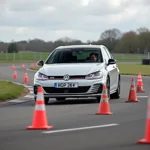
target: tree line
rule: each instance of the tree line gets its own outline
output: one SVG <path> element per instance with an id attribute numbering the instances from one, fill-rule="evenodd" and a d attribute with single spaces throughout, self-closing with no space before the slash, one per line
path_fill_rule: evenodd
<path id="1" fill-rule="evenodd" d="M 101 34 L 98 40 L 96 41 L 92 41 L 88 40 L 87 42 L 83 42 L 80 40 L 72 39 L 68 37 L 64 37 L 59 39 L 55 41 L 50 41 L 46 42 L 43 40 L 38 38 L 26 41 L 18 41 L 16 42 L 12 41 L 9 43 L 8 43 L 1 41 L 0 44 L 0 52 L 12 52 L 25 51 L 44 52 L 49 52 L 59 46 L 70 45 L 89 44 L 94 44 L 98 45 L 102 44 L 108 47 L 109 50 L 114 53 L 146 53 L 150 51 L 150 31 L 148 28 L 144 27 L 141 27 L 134 31 L 121 32 L 119 29 L 114 28 L 106 30 L 103 32 Z"/>

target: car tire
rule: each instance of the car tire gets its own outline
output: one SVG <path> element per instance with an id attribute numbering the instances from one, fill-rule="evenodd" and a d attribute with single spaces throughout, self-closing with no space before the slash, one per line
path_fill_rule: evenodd
<path id="1" fill-rule="evenodd" d="M 120 78 L 119 76 L 118 85 L 116 92 L 111 95 L 111 98 L 114 99 L 119 99 L 120 97 Z"/>
<path id="2" fill-rule="evenodd" d="M 60 97 L 55 99 L 58 101 L 65 101 L 66 98 L 62 97 Z"/>
<path id="3" fill-rule="evenodd" d="M 110 80 L 108 76 L 106 83 L 107 91 L 108 101 L 110 98 Z M 99 96 L 96 98 L 99 103 L 101 100 L 101 96 Z"/>
<path id="4" fill-rule="evenodd" d="M 49 102 L 49 98 L 47 97 L 44 98 L 45 105 L 47 105 Z"/>
<path id="5" fill-rule="evenodd" d="M 101 96 L 97 96 L 99 97 L 96 97 L 97 102 L 100 102 L 101 100 Z"/>
<path id="6" fill-rule="evenodd" d="M 49 98 L 47 97 L 44 98 L 45 105 L 47 105 L 49 101 Z M 36 97 L 34 97 L 34 100 L 36 104 Z"/>
<path id="7" fill-rule="evenodd" d="M 34 100 L 36 103 L 36 96 L 34 96 Z"/>
<path id="8" fill-rule="evenodd" d="M 107 91 L 108 100 L 110 100 L 110 80 L 108 76 L 106 83 Z"/>

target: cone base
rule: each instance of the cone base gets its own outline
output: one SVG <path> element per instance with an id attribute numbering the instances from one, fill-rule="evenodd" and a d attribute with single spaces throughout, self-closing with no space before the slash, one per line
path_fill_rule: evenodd
<path id="1" fill-rule="evenodd" d="M 127 102 L 139 102 L 139 100 L 126 100 L 128 101 L 124 101 Z"/>
<path id="2" fill-rule="evenodd" d="M 138 93 L 144 93 L 146 91 L 135 91 Z"/>
<path id="3" fill-rule="evenodd" d="M 27 126 L 26 129 L 29 130 L 46 130 L 54 128 L 52 127 L 54 126 L 49 126 L 37 127 L 31 126 Z"/>
<path id="4" fill-rule="evenodd" d="M 96 112 L 96 115 L 110 115 L 114 113 L 111 112 Z"/>
<path id="5" fill-rule="evenodd" d="M 149 140 L 144 138 L 139 140 L 136 142 L 139 144 L 150 144 L 150 138 Z"/>

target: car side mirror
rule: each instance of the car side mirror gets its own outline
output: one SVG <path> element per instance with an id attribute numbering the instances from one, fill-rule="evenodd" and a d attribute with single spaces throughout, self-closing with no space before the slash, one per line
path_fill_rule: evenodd
<path id="1" fill-rule="evenodd" d="M 39 66 L 43 66 L 44 65 L 44 61 L 42 60 L 41 60 L 37 62 L 38 67 Z"/>
<path id="2" fill-rule="evenodd" d="M 114 59 L 109 59 L 108 61 L 108 65 L 112 64 L 116 64 L 116 60 Z"/>

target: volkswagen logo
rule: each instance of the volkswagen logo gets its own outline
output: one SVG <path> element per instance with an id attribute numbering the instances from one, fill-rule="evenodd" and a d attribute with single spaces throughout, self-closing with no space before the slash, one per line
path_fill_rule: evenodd
<path id="1" fill-rule="evenodd" d="M 68 76 L 70 75 L 64 75 L 63 79 L 66 81 L 68 81 L 70 77 Z"/>

